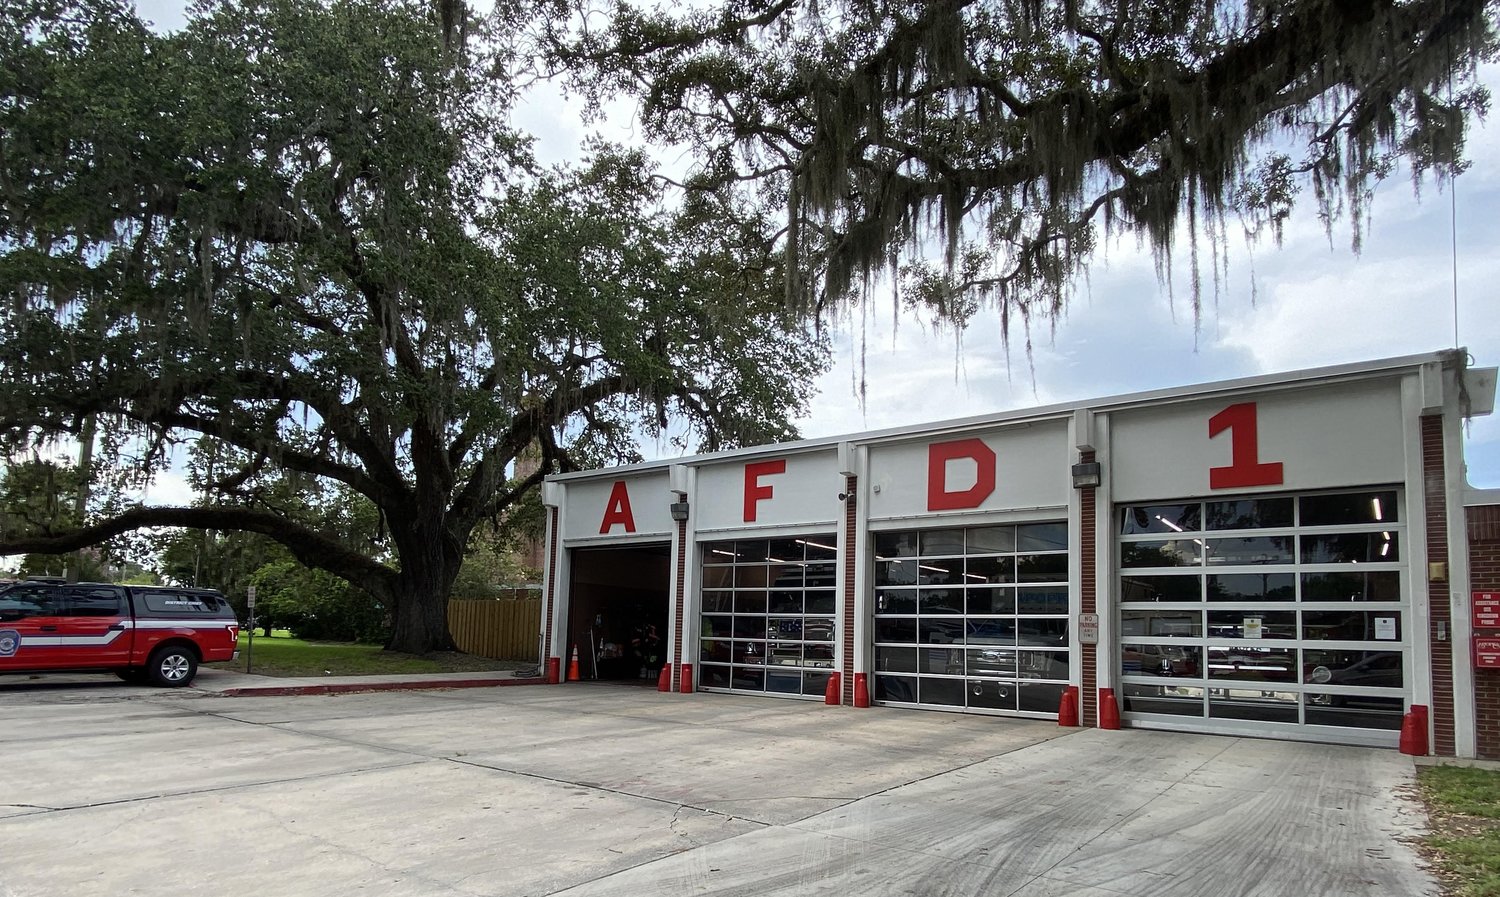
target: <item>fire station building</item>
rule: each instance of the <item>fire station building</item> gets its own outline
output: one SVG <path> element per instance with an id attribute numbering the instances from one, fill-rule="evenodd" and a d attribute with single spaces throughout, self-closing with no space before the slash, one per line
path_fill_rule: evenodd
<path id="1" fill-rule="evenodd" d="M 1391 747 L 1459 757 L 1500 757 L 1500 491 L 1467 488 L 1462 448 L 1464 421 L 1493 410 L 1497 369 L 1469 367 L 1467 352 L 1456 350 L 1005 412 L 842 437 L 769 445 L 548 478 L 542 649 L 550 682 L 565 682 L 576 653 L 580 678 L 634 681 L 676 692 L 721 692 L 824 702 L 1058 720 L 1064 724 L 1135 727 Z"/>

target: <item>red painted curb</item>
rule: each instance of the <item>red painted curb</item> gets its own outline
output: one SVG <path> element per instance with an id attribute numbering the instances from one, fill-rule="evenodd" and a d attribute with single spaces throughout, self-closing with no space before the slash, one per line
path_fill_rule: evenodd
<path id="1" fill-rule="evenodd" d="M 321 695 L 359 692 L 517 686 L 522 685 L 548 685 L 546 678 L 527 678 L 504 680 L 487 679 L 402 682 L 345 683 L 316 685 L 280 686 L 251 686 L 213 691 L 201 690 L 208 694 L 234 697 L 259 696 Z"/>

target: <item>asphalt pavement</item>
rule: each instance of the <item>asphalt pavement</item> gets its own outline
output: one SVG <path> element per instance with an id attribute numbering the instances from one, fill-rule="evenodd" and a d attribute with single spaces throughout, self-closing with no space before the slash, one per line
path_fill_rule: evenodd
<path id="1" fill-rule="evenodd" d="M 208 676 L 198 688 L 163 691 L 110 683 L 22 682 L 1 688 L 0 897 L 205 893 L 224 895 L 438 897 L 793 895 L 1048 897 L 1338 897 L 1437 894 L 1408 841 L 1422 830 L 1422 813 L 1406 794 L 1413 762 L 1395 751 L 1158 732 L 1063 729 L 1046 722 L 712 694 L 663 694 L 649 688 L 595 684 L 264 696 L 227 691 L 255 684 Z"/>

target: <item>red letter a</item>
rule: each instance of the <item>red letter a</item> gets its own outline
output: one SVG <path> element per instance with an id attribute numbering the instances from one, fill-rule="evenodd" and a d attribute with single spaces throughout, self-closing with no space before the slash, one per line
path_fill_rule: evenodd
<path id="1" fill-rule="evenodd" d="M 614 525 L 622 524 L 626 533 L 636 532 L 626 484 L 623 480 L 614 483 L 600 529 L 600 534 L 608 534 Z"/>

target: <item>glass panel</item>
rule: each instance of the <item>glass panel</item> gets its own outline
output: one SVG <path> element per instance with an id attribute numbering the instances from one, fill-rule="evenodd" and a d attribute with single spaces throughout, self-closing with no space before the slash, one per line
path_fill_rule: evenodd
<path id="1" fill-rule="evenodd" d="M 963 558 L 949 558 L 945 559 L 923 559 L 919 564 L 918 582 L 925 585 L 962 584 L 964 580 L 963 572 L 964 562 Z"/>
<path id="2" fill-rule="evenodd" d="M 822 668 L 832 668 L 834 664 L 834 646 L 830 644 L 820 644 L 810 643 L 804 645 L 804 665 L 809 667 Z"/>
<path id="3" fill-rule="evenodd" d="M 711 615 L 704 614 L 702 618 L 702 629 L 704 635 L 719 637 L 725 637 L 732 635 L 732 618 L 727 616 Z"/>
<path id="4" fill-rule="evenodd" d="M 704 592 L 702 598 L 702 611 L 708 613 L 732 611 L 732 592 L 724 590 L 710 590 Z"/>
<path id="5" fill-rule="evenodd" d="M 1296 613 L 1292 611 L 1265 611 L 1258 609 L 1240 610 L 1210 610 L 1208 614 L 1208 628 L 1210 637 L 1222 639 L 1293 639 L 1297 637 Z"/>
<path id="6" fill-rule="evenodd" d="M 751 667 L 737 667 L 732 667 L 732 688 L 742 690 L 764 691 L 765 672 L 763 668 Z"/>
<path id="7" fill-rule="evenodd" d="M 1395 611 L 1303 611 L 1301 636 L 1305 639 L 1358 641 L 1373 641 L 1380 640 L 1399 641 L 1401 637 L 1401 614 Z"/>
<path id="8" fill-rule="evenodd" d="M 917 554 L 917 534 L 913 532 L 901 532 L 897 533 L 875 533 L 875 554 L 880 558 L 913 557 Z"/>
<path id="9" fill-rule="evenodd" d="M 944 646 L 918 648 L 919 658 L 919 672 L 946 674 L 954 671 L 962 664 L 961 649 Z"/>
<path id="10" fill-rule="evenodd" d="M 705 542 L 703 546 L 703 565 L 720 565 L 733 563 L 735 556 L 733 542 Z"/>
<path id="11" fill-rule="evenodd" d="M 1201 507 L 1198 503 L 1127 507 L 1122 509 L 1121 535 L 1155 533 L 1196 531 L 1201 528 Z"/>
<path id="12" fill-rule="evenodd" d="M 977 649 L 971 648 L 963 652 L 954 652 L 951 672 L 968 675 L 972 677 L 1015 678 L 1017 669 L 1016 648 L 985 647 Z"/>
<path id="13" fill-rule="evenodd" d="M 875 583 L 876 587 L 891 585 L 913 585 L 917 584 L 918 570 L 917 562 L 912 559 L 902 561 L 885 561 L 877 562 L 875 570 Z"/>
<path id="14" fill-rule="evenodd" d="M 733 662 L 737 664 L 752 664 L 759 665 L 764 663 L 764 642 L 736 641 L 734 645 L 734 650 Z"/>
<path id="15" fill-rule="evenodd" d="M 736 591 L 735 596 L 735 612 L 741 614 L 765 614 L 767 609 L 767 593 L 763 591 Z"/>
<path id="16" fill-rule="evenodd" d="M 956 679 L 944 679 L 928 677 L 921 677 L 919 681 L 919 702 L 926 704 L 949 706 L 962 706 L 966 704 L 963 681 Z"/>
<path id="17" fill-rule="evenodd" d="M 768 558 L 768 544 L 766 540 L 741 540 L 734 543 L 735 547 L 736 560 L 738 563 L 763 564 Z"/>
<path id="18" fill-rule="evenodd" d="M 1015 590 L 1011 588 L 972 587 L 966 590 L 967 612 L 972 615 L 1010 614 L 1015 612 Z"/>
<path id="19" fill-rule="evenodd" d="M 1020 524 L 1016 529 L 1016 543 L 1018 552 L 1037 551 L 1064 551 L 1069 548 L 1067 527 L 1065 523 Z"/>
<path id="20" fill-rule="evenodd" d="M 825 696 L 831 674 L 822 672 L 805 672 L 803 676 L 803 695 Z"/>
<path id="21" fill-rule="evenodd" d="M 740 588 L 757 588 L 764 589 L 768 582 L 768 569 L 765 564 L 753 565 L 740 565 L 735 567 L 735 587 Z"/>
<path id="22" fill-rule="evenodd" d="M 920 537 L 920 555 L 927 557 L 953 555 L 962 555 L 964 551 L 964 531 L 960 529 L 937 530 L 923 531 Z"/>
<path id="23" fill-rule="evenodd" d="M 1043 651 L 1021 650 L 1016 657 L 1017 676 L 1022 679 L 1048 679 L 1067 680 L 1069 676 L 1069 654 L 1065 651 Z"/>
<path id="24" fill-rule="evenodd" d="M 963 619 L 924 618 L 919 621 L 920 642 L 927 644 L 942 644 L 961 643 L 963 639 Z"/>
<path id="25" fill-rule="evenodd" d="M 1017 706 L 1017 691 L 1014 681 L 988 681 L 974 678 L 966 683 L 968 707 L 976 709 L 1003 710 L 1015 710 Z M 1057 709 L 1054 705 L 1053 712 Z"/>
<path id="26" fill-rule="evenodd" d="M 1121 576 L 1122 602 L 1202 601 L 1202 576 L 1197 574 L 1179 575 L 1158 576 Z"/>
<path id="27" fill-rule="evenodd" d="M 1066 648 L 1068 644 L 1068 620 L 1062 619 L 1028 618 L 1024 617 L 1018 619 L 1017 627 L 1019 644 L 1025 646 Z"/>
<path id="28" fill-rule="evenodd" d="M 1016 645 L 1016 625 L 1014 620 L 1009 618 L 989 619 L 979 619 L 969 618 L 966 623 L 966 643 L 970 645 Z"/>
<path id="29" fill-rule="evenodd" d="M 1018 684 L 1018 709 L 1022 711 L 1048 713 L 1057 713 L 1065 685 L 1023 681 Z"/>
<path id="30" fill-rule="evenodd" d="M 992 557 L 983 557 L 971 556 L 967 559 L 965 579 L 970 583 L 1009 583 L 1015 581 L 1015 560 L 1014 556 Z"/>
<path id="31" fill-rule="evenodd" d="M 915 618 L 883 618 L 877 617 L 874 626 L 875 642 L 914 644 L 917 640 L 917 622 Z"/>
<path id="32" fill-rule="evenodd" d="M 769 665 L 780 666 L 802 666 L 802 646 L 800 642 L 770 642 L 767 646 L 766 660 Z"/>
<path id="33" fill-rule="evenodd" d="M 836 563 L 819 561 L 817 562 L 808 562 L 805 569 L 805 585 L 809 588 L 833 588 L 836 582 Z"/>
<path id="34" fill-rule="evenodd" d="M 792 639 L 801 640 L 803 636 L 804 621 L 802 617 L 774 617 L 769 620 L 768 629 L 771 638 Z"/>
<path id="35" fill-rule="evenodd" d="M 1208 601 L 1291 601 L 1295 599 L 1295 573 L 1249 573 L 1245 574 L 1221 574 L 1208 576 Z"/>
<path id="36" fill-rule="evenodd" d="M 876 603 L 876 612 L 883 614 L 915 614 L 917 609 L 917 589 L 896 589 L 884 588 L 877 590 Z"/>
<path id="37" fill-rule="evenodd" d="M 916 677 L 876 675 L 874 700 L 910 703 L 916 702 Z"/>
<path id="38" fill-rule="evenodd" d="M 1397 534 L 1392 532 L 1301 536 L 1302 562 L 1307 563 L 1394 562 L 1400 560 Z"/>
<path id="39" fill-rule="evenodd" d="M 730 588 L 733 584 L 733 567 L 727 566 L 704 566 L 702 573 L 702 588 L 707 589 Z"/>
<path id="40" fill-rule="evenodd" d="M 1198 566 L 1203 562 L 1201 556 L 1202 548 L 1201 540 L 1179 539 L 1180 540 L 1135 542 L 1121 544 L 1121 566 L 1127 568 Z"/>
<path id="41" fill-rule="evenodd" d="M 1147 713 L 1202 717 L 1204 713 L 1203 702 L 1205 689 L 1197 687 L 1125 684 L 1123 688 L 1124 694 L 1124 711 L 1131 713 Z"/>
<path id="42" fill-rule="evenodd" d="M 805 556 L 807 560 L 835 560 L 837 556 L 837 537 L 831 533 L 817 535 L 808 539 L 798 541 L 803 543 L 805 547 Z"/>
<path id="43" fill-rule="evenodd" d="M 766 638 L 766 618 L 762 616 L 743 616 L 735 615 L 734 620 L 734 636 L 737 638 L 762 639 Z"/>
<path id="44" fill-rule="evenodd" d="M 1209 699 L 1209 715 L 1213 718 L 1234 719 L 1271 722 L 1296 723 L 1298 719 L 1298 694 L 1289 692 L 1259 691 L 1240 689 L 1211 689 Z"/>
<path id="45" fill-rule="evenodd" d="M 821 614 L 830 615 L 836 612 L 836 594 L 832 589 L 824 590 L 808 591 L 805 596 L 806 610 L 807 614 Z"/>
<path id="46" fill-rule="evenodd" d="M 1291 527 L 1293 523 L 1293 498 L 1263 498 L 1231 501 L 1208 502 L 1206 506 L 1206 529 L 1213 530 L 1282 527 Z"/>
<path id="47" fill-rule="evenodd" d="M 971 554 L 996 553 L 1009 553 L 1015 551 L 1016 539 L 1015 526 L 1000 526 L 969 529 L 967 535 L 967 552 Z"/>
<path id="48" fill-rule="evenodd" d="M 1194 610 L 1128 610 L 1121 612 L 1121 636 L 1184 637 L 1202 637 L 1202 612 Z"/>
<path id="49" fill-rule="evenodd" d="M 1025 587 L 1017 590 L 1018 600 L 1018 613 L 1030 615 L 1048 614 L 1053 615 L 1066 615 L 1068 611 L 1068 589 L 1064 587 Z"/>
<path id="50" fill-rule="evenodd" d="M 732 652 L 732 644 L 729 640 L 705 639 L 701 642 L 702 662 L 714 662 L 727 663 L 731 660 Z"/>
<path id="51" fill-rule="evenodd" d="M 805 549 L 803 541 L 792 539 L 772 539 L 769 543 L 768 557 L 772 562 L 781 561 L 803 561 Z"/>
<path id="52" fill-rule="evenodd" d="M 801 613 L 803 609 L 803 594 L 799 591 L 774 590 L 769 593 L 769 601 L 768 608 L 770 613 Z"/>
<path id="53" fill-rule="evenodd" d="M 964 599 L 963 590 L 955 588 L 946 589 L 920 589 L 919 608 L 921 614 L 932 614 L 941 615 L 950 614 L 957 615 L 963 613 L 963 603 Z"/>
<path id="54" fill-rule="evenodd" d="M 801 671 L 771 669 L 766 671 L 766 691 L 770 693 L 787 694 L 802 694 L 801 682 L 802 676 Z"/>
<path id="55" fill-rule="evenodd" d="M 796 564 L 782 565 L 774 565 L 769 568 L 771 585 L 775 588 L 786 589 L 798 589 L 804 585 L 804 576 L 805 566 L 801 561 Z"/>
<path id="56" fill-rule="evenodd" d="M 1192 678 L 1202 677 L 1202 647 L 1194 645 L 1175 645 L 1171 644 L 1149 645 L 1127 644 L 1121 646 L 1122 656 L 1122 671 L 1128 675 Z"/>
<path id="57" fill-rule="evenodd" d="M 810 642 L 830 642 L 834 640 L 835 630 L 834 620 L 830 618 L 808 617 L 804 619 L 803 634 L 803 640 Z"/>
<path id="58" fill-rule="evenodd" d="M 1304 695 L 1305 707 L 1305 722 L 1310 725 L 1322 725 L 1374 729 L 1400 730 L 1404 708 L 1404 698 L 1387 696 L 1361 696 L 1318 693 L 1308 693 Z"/>
<path id="59" fill-rule="evenodd" d="M 1068 582 L 1068 554 L 1052 554 L 1050 555 L 1017 555 L 1017 577 L 1019 582 Z"/>
<path id="60" fill-rule="evenodd" d="M 1342 651 L 1304 650 L 1303 655 L 1304 681 L 1312 684 L 1398 688 L 1403 687 L 1403 665 L 1401 651 Z"/>
<path id="61" fill-rule="evenodd" d="M 917 672 L 917 652 L 915 648 L 900 648 L 877 646 L 874 653 L 875 671 L 880 672 Z"/>
<path id="62" fill-rule="evenodd" d="M 1300 500 L 1300 525 L 1305 526 L 1316 526 L 1376 523 L 1394 523 L 1398 521 L 1398 511 L 1395 491 L 1379 491 L 1329 495 L 1303 496 Z"/>
<path id="63" fill-rule="evenodd" d="M 1394 602 L 1400 600 L 1399 574 L 1396 570 L 1365 573 L 1334 573 L 1302 574 L 1302 600 L 1306 602 L 1323 601 L 1387 601 Z"/>
<path id="64" fill-rule="evenodd" d="M 709 664 L 702 664 L 699 669 L 699 683 L 702 687 L 711 688 L 730 688 L 730 668 L 726 666 L 720 666 Z"/>
<path id="65" fill-rule="evenodd" d="M 1265 682 L 1269 683 L 1298 681 L 1294 648 L 1266 648 L 1242 646 L 1226 647 L 1210 647 L 1208 649 L 1208 674 L 1210 678 Z"/>
<path id="66" fill-rule="evenodd" d="M 1219 538 L 1207 540 L 1207 564 L 1221 566 L 1275 564 L 1289 564 L 1294 562 L 1292 536 L 1259 536 L 1261 537 Z"/>

